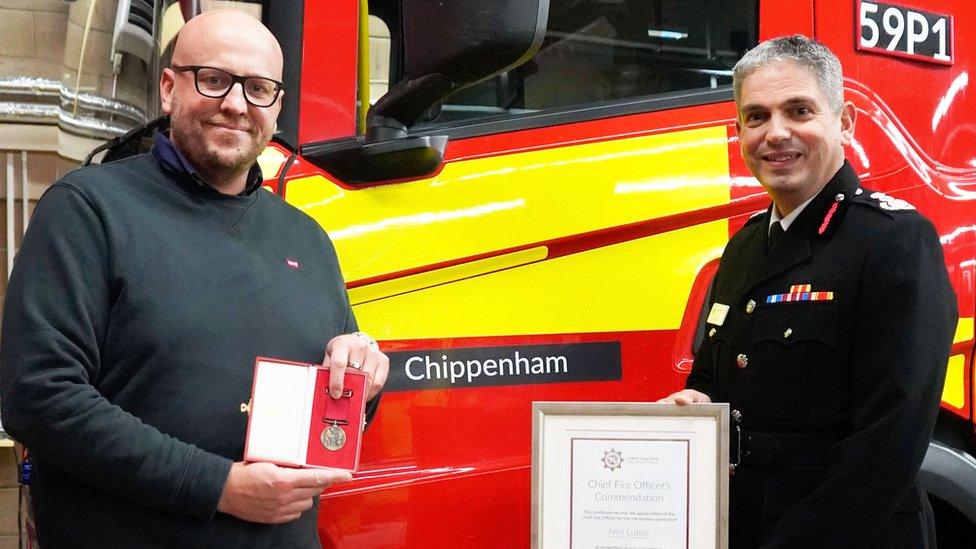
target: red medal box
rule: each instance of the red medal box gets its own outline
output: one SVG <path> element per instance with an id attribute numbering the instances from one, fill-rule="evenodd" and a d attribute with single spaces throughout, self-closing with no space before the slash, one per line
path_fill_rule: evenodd
<path id="1" fill-rule="evenodd" d="M 280 465 L 304 467 L 327 467 L 354 471 L 358 469 L 361 442 L 364 426 L 366 397 L 369 385 L 367 375 L 359 370 L 346 369 L 342 397 L 334 400 L 328 393 L 330 369 L 317 365 L 259 357 L 255 361 L 251 403 L 244 457 L 245 461 L 271 462 Z"/>

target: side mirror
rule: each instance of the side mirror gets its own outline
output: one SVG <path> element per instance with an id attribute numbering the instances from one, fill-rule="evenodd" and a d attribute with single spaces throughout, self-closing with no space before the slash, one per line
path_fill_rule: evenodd
<path id="1" fill-rule="evenodd" d="M 364 143 L 362 139 L 330 146 L 325 150 L 316 150 L 317 146 L 303 148 L 302 155 L 314 164 L 337 176 L 343 181 L 348 183 L 359 184 L 390 180 L 417 178 L 433 173 L 443 161 L 443 155 L 447 141 L 447 136 L 415 136 L 370 143 Z"/>
<path id="2" fill-rule="evenodd" d="M 367 116 L 367 142 L 406 134 L 406 129 L 412 126 L 426 110 L 455 91 L 487 79 L 524 63 L 538 51 L 544 39 L 549 9 L 549 0 L 463 0 L 450 2 L 402 0 L 403 54 L 403 78 L 372 106 Z"/>
<path id="3" fill-rule="evenodd" d="M 408 137 L 408 129 L 415 124 L 429 108 L 455 91 L 482 81 L 515 67 L 531 58 L 542 45 L 548 20 L 549 0 L 471 0 L 439 1 L 401 0 L 402 56 L 402 79 L 374 104 L 367 113 L 365 139 L 352 145 L 314 145 L 301 151 L 308 160 L 351 183 L 358 183 L 419 177 L 433 173 L 442 163 L 447 140 L 446 136 L 424 137 Z"/>

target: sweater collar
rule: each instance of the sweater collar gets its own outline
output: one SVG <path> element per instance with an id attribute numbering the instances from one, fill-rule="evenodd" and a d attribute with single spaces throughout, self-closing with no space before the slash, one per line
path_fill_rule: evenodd
<path id="1" fill-rule="evenodd" d="M 153 156 L 158 164 L 169 171 L 189 178 L 195 184 L 204 189 L 219 193 L 204 180 L 186 157 L 164 133 L 158 133 L 151 151 Z M 263 176 L 259 165 L 255 162 L 249 170 L 244 191 L 239 196 L 249 196 L 263 184 Z"/>

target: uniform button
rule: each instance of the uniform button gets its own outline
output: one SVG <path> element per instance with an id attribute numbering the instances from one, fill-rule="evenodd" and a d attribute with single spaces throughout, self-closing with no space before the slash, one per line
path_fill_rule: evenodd
<path id="1" fill-rule="evenodd" d="M 834 198 L 836 202 L 842 202 L 846 198 L 844 194 L 840 193 L 838 193 Z"/>
<path id="2" fill-rule="evenodd" d="M 792 333 L 792 329 L 791 328 L 787 328 L 784 333 L 783 337 L 785 338 L 789 338 L 790 337 Z"/>
<path id="3" fill-rule="evenodd" d="M 749 300 L 746 305 L 746 306 L 745 310 L 747 314 L 750 314 L 755 310 L 756 306 L 756 302 L 753 300 Z"/>
<path id="4" fill-rule="evenodd" d="M 714 337 L 714 336 L 717 332 L 718 331 L 714 328 L 711 328 L 709 332 L 709 337 Z"/>
<path id="5" fill-rule="evenodd" d="M 747 355 L 743 354 L 739 354 L 736 359 L 736 365 L 740 368 L 746 368 L 748 364 L 748 359 Z"/>

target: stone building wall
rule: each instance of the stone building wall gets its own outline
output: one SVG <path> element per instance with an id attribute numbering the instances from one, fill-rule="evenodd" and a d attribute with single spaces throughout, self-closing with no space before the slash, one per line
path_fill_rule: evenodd
<path id="1" fill-rule="evenodd" d="M 113 58 L 112 43 L 118 0 L 0 0 L 0 169 L 0 301 L 5 293 L 10 251 L 15 252 L 25 228 L 24 209 L 29 214 L 45 189 L 62 175 L 78 166 L 89 152 L 109 138 L 142 123 L 146 107 L 149 66 L 138 57 L 126 54 Z M 0 440 L 0 549 L 18 548 L 18 508 L 17 461 L 11 442 Z"/>

